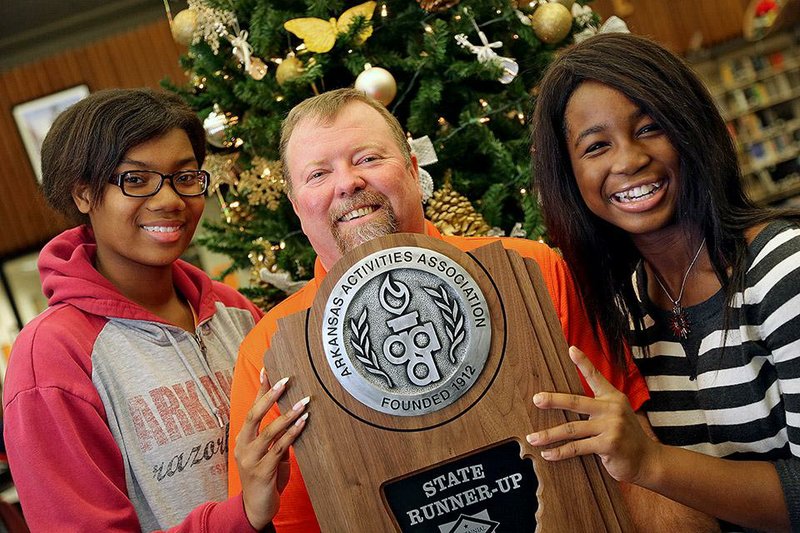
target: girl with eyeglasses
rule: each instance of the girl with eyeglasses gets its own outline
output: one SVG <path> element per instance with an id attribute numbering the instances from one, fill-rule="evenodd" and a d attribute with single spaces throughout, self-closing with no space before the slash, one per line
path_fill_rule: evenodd
<path id="1" fill-rule="evenodd" d="M 259 422 L 287 386 L 285 378 L 271 388 L 265 379 L 244 429 L 230 441 L 243 479 L 243 494 L 227 499 L 227 473 L 229 401 L 232 374 L 239 344 L 262 314 L 241 295 L 178 258 L 189 245 L 203 211 L 209 175 L 200 168 L 205 156 L 205 133 L 197 115 L 176 96 L 144 89 L 97 91 L 59 115 L 42 146 L 43 191 L 51 206 L 80 225 L 53 238 L 40 253 L 39 269 L 49 308 L 23 328 L 13 347 L 4 388 L 4 422 L 9 461 L 25 518 L 33 531 L 110 531 L 161 530 L 243 531 L 268 529 L 288 477 L 288 447 L 305 427 L 305 401 L 260 431 Z"/>
<path id="2" fill-rule="evenodd" d="M 744 195 L 734 144 L 709 92 L 685 62 L 654 42 L 629 34 L 600 34 L 569 49 L 551 64 L 541 83 L 532 124 L 534 180 L 550 235 L 573 270 L 590 315 L 622 353 L 627 340 L 652 397 L 644 407 L 648 421 L 636 418 L 622 395 L 612 389 L 576 348 L 570 353 L 596 393 L 594 399 L 547 393 L 535 396 L 534 403 L 541 408 L 570 408 L 589 415 L 588 420 L 531 434 L 530 443 L 542 446 L 546 459 L 559 460 L 579 454 L 598 453 L 614 478 L 637 484 L 718 518 L 724 530 L 800 531 L 800 210 L 758 207 Z M 658 440 L 647 437 L 650 425 Z M 556 444 L 562 437 L 572 442 Z"/>

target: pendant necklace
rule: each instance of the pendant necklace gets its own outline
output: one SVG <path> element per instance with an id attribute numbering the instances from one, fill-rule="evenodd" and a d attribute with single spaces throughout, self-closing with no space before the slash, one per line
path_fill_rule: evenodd
<path id="1" fill-rule="evenodd" d="M 698 259 L 701 251 L 705 243 L 705 237 L 701 243 L 687 269 L 682 281 L 677 299 L 673 299 L 670 293 L 660 278 L 659 274 L 653 269 L 654 278 L 672 304 L 672 309 L 671 314 L 668 318 L 668 326 L 674 336 L 682 339 L 686 339 L 691 331 L 690 324 L 686 313 L 681 304 L 681 302 L 688 276 Z"/>

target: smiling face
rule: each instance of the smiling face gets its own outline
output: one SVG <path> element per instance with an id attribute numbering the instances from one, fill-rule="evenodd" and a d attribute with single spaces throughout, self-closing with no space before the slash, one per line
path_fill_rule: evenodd
<path id="1" fill-rule="evenodd" d="M 407 163 L 388 125 L 378 112 L 365 103 L 355 101 L 345 105 L 330 123 L 321 122 L 314 116 L 306 117 L 297 124 L 288 141 L 285 156 L 291 181 L 290 200 L 306 235 L 327 270 L 346 252 L 372 238 L 396 232 L 424 232 L 424 221 L 416 160 Z"/>
<path id="2" fill-rule="evenodd" d="M 651 234 L 671 225 L 676 210 L 679 188 L 680 159 L 667 135 L 654 120 L 618 90 L 594 81 L 587 81 L 579 85 L 568 101 L 565 112 L 566 142 L 574 175 L 582 197 L 590 211 L 603 220 L 631 234 L 634 238 Z"/>
<path id="3" fill-rule="evenodd" d="M 109 279 L 118 279 L 122 276 L 134 277 L 145 268 L 168 268 L 186 249 L 189 245 L 204 208 L 204 197 L 180 197 L 167 180 L 156 195 L 144 198 L 136 198 L 124 196 L 120 187 L 112 184 L 104 185 L 101 201 L 92 205 L 87 188 L 77 189 L 72 195 L 79 210 L 89 216 L 97 244 L 97 269 Z M 189 138 L 183 129 L 173 129 L 164 135 L 149 140 L 130 149 L 114 171 L 119 173 L 131 170 L 154 170 L 166 174 L 180 170 L 199 169 Z"/>

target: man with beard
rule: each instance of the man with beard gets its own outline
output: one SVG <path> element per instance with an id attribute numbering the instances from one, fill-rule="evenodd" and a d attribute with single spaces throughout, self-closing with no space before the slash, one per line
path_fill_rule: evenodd
<path id="1" fill-rule="evenodd" d="M 401 125 L 381 104 L 352 89 L 338 89 L 306 100 L 292 110 L 283 122 L 280 148 L 288 196 L 307 236 L 317 254 L 314 277 L 305 287 L 282 302 L 268 313 L 244 340 L 234 372 L 231 406 L 230 435 L 237 435 L 246 418 L 262 380 L 266 379 L 262 366 L 263 355 L 268 348 L 279 318 L 310 308 L 326 274 L 345 253 L 367 240 L 396 232 L 422 233 L 468 251 L 493 242 L 497 237 L 468 238 L 442 235 L 424 218 L 416 157 L 411 152 Z M 521 239 L 499 238 L 504 246 L 536 261 L 540 266 L 568 343 L 580 347 L 609 381 L 627 395 L 634 410 L 638 410 L 648 396 L 643 380 L 630 360 L 621 366 L 610 359 L 605 341 L 597 338 L 587 320 L 568 269 L 560 257 L 545 244 Z M 273 521 L 279 533 L 305 533 L 320 531 L 293 454 L 291 454 L 291 481 L 282 494 L 280 511 Z M 238 494 L 242 487 L 232 453 L 229 465 L 229 493 Z M 271 414 L 278 417 L 277 408 Z"/>

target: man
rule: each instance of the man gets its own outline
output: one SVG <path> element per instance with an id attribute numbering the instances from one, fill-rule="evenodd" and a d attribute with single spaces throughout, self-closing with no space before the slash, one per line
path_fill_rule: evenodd
<path id="1" fill-rule="evenodd" d="M 271 310 L 243 342 L 234 373 L 231 407 L 230 435 L 237 435 L 259 390 L 263 355 L 269 344 L 279 318 L 310 308 L 325 275 L 346 252 L 371 238 L 397 232 L 415 232 L 441 239 L 467 252 L 498 239 L 442 236 L 430 222 L 424 219 L 416 158 L 411 152 L 399 122 L 379 103 L 352 89 L 339 89 L 304 101 L 292 110 L 283 123 L 280 149 L 289 198 L 307 236 L 318 255 L 314 278 L 302 289 Z M 538 262 L 569 344 L 579 346 L 612 384 L 627 395 L 633 408 L 637 410 L 648 397 L 644 382 L 631 362 L 622 370 L 614 368 L 605 355 L 605 344 L 597 339 L 588 323 L 566 266 L 555 252 L 541 243 L 518 239 L 501 239 L 504 246 Z M 281 497 L 281 510 L 274 521 L 278 533 L 305 533 L 319 530 L 295 458 L 291 455 L 291 480 Z M 229 467 L 229 492 L 236 495 L 242 489 L 236 463 L 231 459 Z M 283 376 L 269 376 L 274 382 Z M 309 407 L 313 417 L 313 399 Z"/>

